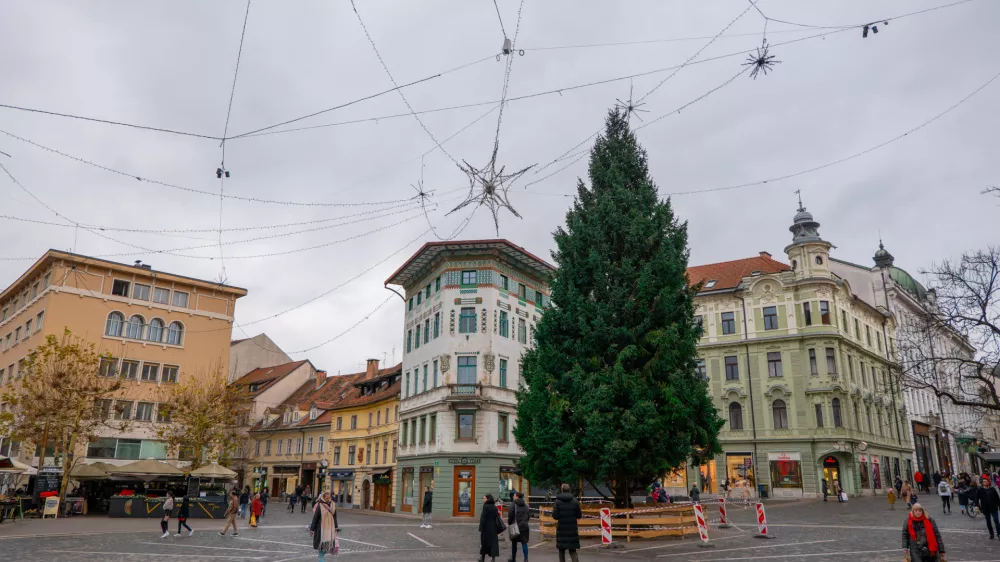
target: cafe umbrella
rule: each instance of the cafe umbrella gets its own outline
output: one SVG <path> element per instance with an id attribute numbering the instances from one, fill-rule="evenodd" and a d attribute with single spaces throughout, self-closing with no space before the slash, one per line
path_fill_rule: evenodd
<path id="1" fill-rule="evenodd" d="M 100 468 L 91 464 L 79 464 L 74 466 L 70 472 L 70 478 L 77 481 L 97 480 L 101 480 L 109 478 L 109 474 Z"/>
<path id="2" fill-rule="evenodd" d="M 161 477 L 182 477 L 185 472 L 167 463 L 150 458 L 138 461 L 110 469 L 113 475 L 119 475 L 130 476 L 148 482 Z"/>
<path id="3" fill-rule="evenodd" d="M 236 472 L 220 465 L 214 461 L 209 464 L 194 470 L 189 474 L 193 477 L 220 479 L 234 479 L 238 476 Z"/>

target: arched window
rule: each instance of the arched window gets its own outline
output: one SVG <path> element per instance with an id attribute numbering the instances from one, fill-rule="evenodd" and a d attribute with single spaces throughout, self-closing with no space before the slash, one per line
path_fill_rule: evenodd
<path id="1" fill-rule="evenodd" d="M 818 265 L 822 265 L 823 263 L 823 257 L 819 255 L 815 256 L 815 263 Z"/>
<path id="2" fill-rule="evenodd" d="M 841 403 L 838 397 L 832 400 L 833 422 L 835 427 L 839 428 L 843 426 L 841 410 Z"/>
<path id="3" fill-rule="evenodd" d="M 729 406 L 729 421 L 731 430 L 743 430 L 743 420 L 741 403 L 733 402 Z"/>
<path id="4" fill-rule="evenodd" d="M 150 321 L 147 337 L 148 340 L 154 342 L 162 342 L 163 339 L 164 323 L 161 319 L 154 319 Z"/>
<path id="5" fill-rule="evenodd" d="M 183 338 L 183 326 L 178 322 L 172 322 L 169 326 L 167 333 L 167 341 L 166 343 L 174 345 L 181 345 Z"/>
<path id="6" fill-rule="evenodd" d="M 788 421 L 786 403 L 782 400 L 775 400 L 772 404 L 773 420 L 775 429 L 788 429 Z"/>
<path id="7" fill-rule="evenodd" d="M 136 339 L 141 339 L 143 334 L 143 328 L 145 321 L 143 317 L 139 315 L 133 315 L 129 320 L 126 329 L 126 337 Z"/>
<path id="8" fill-rule="evenodd" d="M 125 322 L 124 315 L 119 312 L 113 312 L 108 315 L 105 334 L 108 336 L 119 337 L 122 335 L 122 329 Z"/>

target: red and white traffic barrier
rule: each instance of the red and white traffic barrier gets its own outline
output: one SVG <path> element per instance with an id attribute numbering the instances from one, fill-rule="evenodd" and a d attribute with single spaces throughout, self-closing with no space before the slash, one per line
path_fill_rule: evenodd
<path id="1" fill-rule="evenodd" d="M 703 506 L 696 502 L 693 506 L 701 542 L 698 546 L 707 547 L 715 546 L 709 543 L 708 525 L 704 516 Z"/>
<path id="2" fill-rule="evenodd" d="M 601 517 L 602 545 L 610 545 L 612 541 L 611 510 L 608 508 L 602 508 L 600 511 Z"/>
<path id="3" fill-rule="evenodd" d="M 756 503 L 756 509 L 758 529 L 758 534 L 754 537 L 766 539 L 775 538 L 767 534 L 767 525 L 765 509 L 763 503 Z"/>
<path id="4" fill-rule="evenodd" d="M 719 503 L 720 521 L 719 528 L 723 529 L 732 527 L 728 522 L 726 508 L 726 498 L 719 498 Z"/>

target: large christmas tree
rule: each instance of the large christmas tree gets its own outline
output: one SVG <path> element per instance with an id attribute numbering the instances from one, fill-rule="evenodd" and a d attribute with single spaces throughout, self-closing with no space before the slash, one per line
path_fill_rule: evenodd
<path id="1" fill-rule="evenodd" d="M 608 113 L 605 130 L 592 147 L 589 166 L 590 188 L 580 179 L 576 199 L 566 218 L 566 228 L 555 231 L 557 272 L 551 284 L 552 307 L 547 309 L 536 329 L 536 346 L 523 357 L 524 386 L 518 391 L 518 423 L 514 433 L 525 454 L 520 466 L 531 481 L 553 483 L 582 481 L 611 490 L 618 506 L 629 506 L 631 495 L 668 471 L 719 451 L 717 435 L 723 423 L 709 398 L 706 383 L 696 375 L 696 346 L 701 329 L 693 323 L 695 290 L 689 286 L 686 271 L 688 259 L 687 226 L 676 219 L 669 200 L 661 201 L 648 171 L 646 154 L 630 129 L 627 112 L 617 109 Z"/>

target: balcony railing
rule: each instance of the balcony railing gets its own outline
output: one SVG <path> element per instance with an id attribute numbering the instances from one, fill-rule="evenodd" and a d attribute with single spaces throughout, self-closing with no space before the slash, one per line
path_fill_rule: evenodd
<path id="1" fill-rule="evenodd" d="M 451 386 L 451 394 L 455 395 L 466 396 L 481 394 L 481 387 L 477 384 L 456 384 Z"/>

